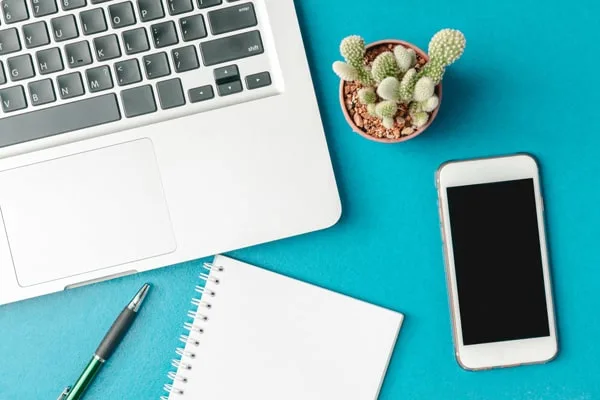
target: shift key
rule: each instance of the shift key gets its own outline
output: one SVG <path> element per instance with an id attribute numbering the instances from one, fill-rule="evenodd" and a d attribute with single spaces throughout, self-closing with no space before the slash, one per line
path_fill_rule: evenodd
<path id="1" fill-rule="evenodd" d="M 264 51 L 263 45 L 259 31 L 248 32 L 214 40 L 201 43 L 200 48 L 203 60 L 205 66 L 211 66 L 213 65 L 262 54 Z"/>

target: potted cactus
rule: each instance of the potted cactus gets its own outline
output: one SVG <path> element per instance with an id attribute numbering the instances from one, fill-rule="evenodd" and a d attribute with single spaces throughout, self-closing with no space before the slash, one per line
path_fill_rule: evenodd
<path id="1" fill-rule="evenodd" d="M 333 70 L 341 78 L 340 93 L 341 106 L 348 122 L 354 131 L 372 140 L 387 143 L 393 143 L 405 141 L 415 137 L 427 129 L 437 115 L 442 95 L 442 87 L 441 82 L 446 68 L 462 56 L 466 43 L 464 35 L 459 30 L 445 29 L 434 35 L 430 42 L 428 55 L 413 44 L 396 40 L 380 41 L 367 46 L 362 38 L 358 36 L 347 37 L 341 42 L 340 51 L 346 62 L 337 61 L 333 65 Z"/>

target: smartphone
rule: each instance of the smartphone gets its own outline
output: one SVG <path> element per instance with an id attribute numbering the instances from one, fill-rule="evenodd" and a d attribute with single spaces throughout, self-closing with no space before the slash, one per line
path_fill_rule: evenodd
<path id="1" fill-rule="evenodd" d="M 460 366 L 468 370 L 478 370 L 548 362 L 557 356 L 558 346 L 544 220 L 544 210 L 538 164 L 531 155 L 519 155 L 444 163 L 437 171 L 436 179 L 449 300 L 451 311 L 455 355 Z"/>

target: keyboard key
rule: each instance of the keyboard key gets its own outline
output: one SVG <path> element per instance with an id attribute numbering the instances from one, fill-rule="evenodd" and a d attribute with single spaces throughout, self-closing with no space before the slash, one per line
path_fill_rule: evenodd
<path id="1" fill-rule="evenodd" d="M 117 35 L 111 35 L 100 37 L 94 39 L 94 44 L 96 55 L 97 61 L 104 61 L 120 57 L 121 55 Z"/>
<path id="2" fill-rule="evenodd" d="M 64 69 L 61 54 L 59 48 L 52 48 L 39 51 L 36 54 L 38 69 L 42 75 L 48 74 L 60 71 Z"/>
<path id="3" fill-rule="evenodd" d="M 124 2 L 109 6 L 109 13 L 112 27 L 115 29 L 121 28 L 135 24 L 136 20 L 132 3 L 130 2 Z"/>
<path id="4" fill-rule="evenodd" d="M 214 93 L 213 89 L 211 85 L 207 85 L 201 87 L 193 88 L 188 91 L 188 95 L 191 103 L 195 103 L 205 101 L 214 98 Z"/>
<path id="5" fill-rule="evenodd" d="M 60 0 L 61 6 L 64 11 L 67 11 L 79 8 L 87 6 L 86 5 L 86 0 Z"/>
<path id="6" fill-rule="evenodd" d="M 103 3 L 108 1 L 112 1 L 110 0 L 91 0 L 91 3 L 94 4 L 98 4 Z"/>
<path id="7" fill-rule="evenodd" d="M 253 4 L 251 2 L 242 4 L 209 12 L 208 14 L 208 18 L 212 33 L 215 35 L 234 31 L 255 26 L 258 24 Z"/>
<path id="8" fill-rule="evenodd" d="M 241 92 L 242 92 L 243 89 L 241 81 L 237 80 L 239 81 L 235 81 L 218 85 L 217 84 L 217 89 L 220 96 L 226 96 Z"/>
<path id="9" fill-rule="evenodd" d="M 23 26 L 23 35 L 25 39 L 25 46 L 28 48 L 33 48 L 45 45 L 50 43 L 50 40 L 45 21 L 38 22 L 26 25 Z"/>
<path id="10" fill-rule="evenodd" d="M 6 146 L 87 128 L 119 120 L 121 118 L 115 94 L 104 95 L 25 113 L 0 120 L 0 147 Z M 72 118 L 75 114 L 79 118 Z"/>
<path id="11" fill-rule="evenodd" d="M 89 45 L 87 41 L 80 41 L 82 42 L 73 43 L 66 45 L 64 50 L 67 61 L 70 68 L 75 68 L 91 64 L 92 62 L 92 56 L 90 50 Z"/>
<path id="12" fill-rule="evenodd" d="M 107 25 L 104 12 L 102 8 L 92 9 L 81 12 L 80 17 L 81 24 L 83 31 L 84 35 L 91 35 L 96 33 L 103 32 L 107 30 Z"/>
<path id="13" fill-rule="evenodd" d="M 200 47 L 204 65 L 209 66 L 261 54 L 265 51 L 264 50 L 260 34 L 257 30 L 214 40 L 201 43 Z"/>
<path id="14" fill-rule="evenodd" d="M 213 74 L 217 85 L 219 85 L 230 82 L 235 81 L 239 81 L 240 79 L 239 69 L 235 64 L 215 69 Z"/>
<path id="15" fill-rule="evenodd" d="M 222 4 L 222 0 L 198 0 L 198 7 L 201 9 L 216 6 Z"/>
<path id="16" fill-rule="evenodd" d="M 67 16 L 58 17 L 51 20 L 51 23 L 53 34 L 55 41 L 59 42 L 71 39 L 78 37 L 78 30 L 76 24 L 75 17 L 72 15 L 65 15 Z"/>
<path id="17" fill-rule="evenodd" d="M 143 61 L 146 73 L 147 79 L 154 79 L 169 75 L 170 73 L 170 69 L 166 53 L 163 52 L 151 55 L 144 56 Z"/>
<path id="18" fill-rule="evenodd" d="M 0 100 L 2 103 L 2 110 L 7 113 L 23 109 L 27 107 L 27 104 L 24 91 L 22 86 L 16 86 L 4 89 L 0 89 Z M 4 133 L 7 132 L 3 128 L 0 121 L 0 132 Z M 16 131 L 20 131 L 20 127 L 16 126 Z"/>
<path id="19" fill-rule="evenodd" d="M 5 76 L 3 65 L 1 61 L 0 62 L 0 85 L 5 84 L 6 82 L 6 74 Z"/>
<path id="20" fill-rule="evenodd" d="M 43 80 L 29 83 L 28 87 L 31 101 L 32 106 L 38 106 L 54 102 L 56 98 L 53 85 L 51 79 L 45 79 Z"/>
<path id="21" fill-rule="evenodd" d="M 11 81 L 18 81 L 30 78 L 36 75 L 35 73 L 32 60 L 29 54 L 22 55 L 10 58 L 7 61 L 7 69 L 10 75 Z"/>
<path id="22" fill-rule="evenodd" d="M 256 74 L 250 75 L 246 77 L 246 87 L 250 90 L 256 89 L 268 86 L 272 84 L 270 73 L 268 72 L 264 72 Z"/>
<path id="23" fill-rule="evenodd" d="M 164 11 L 161 0 L 138 0 L 138 4 L 139 12 L 141 17 L 141 21 L 144 22 L 155 20 L 164 17 Z"/>
<path id="24" fill-rule="evenodd" d="M 176 15 L 188 12 L 193 10 L 194 8 L 191 0 L 167 0 L 167 6 L 170 15 Z"/>
<path id="25" fill-rule="evenodd" d="M 139 82 L 143 79 L 142 78 L 139 66 L 137 59 L 133 59 L 124 61 L 115 64 L 115 72 L 117 81 L 120 86 L 124 86 Z"/>
<path id="26" fill-rule="evenodd" d="M 180 19 L 180 24 L 182 35 L 183 41 L 191 41 L 200 39 L 207 36 L 203 15 L 195 15 L 193 16 L 185 17 Z"/>
<path id="27" fill-rule="evenodd" d="M 85 93 L 80 73 L 76 72 L 70 74 L 62 75 L 57 77 L 57 84 L 60 96 L 63 99 L 68 99 L 80 96 Z"/>
<path id="28" fill-rule="evenodd" d="M 109 66 L 101 66 L 94 68 L 86 70 L 86 76 L 89 92 L 94 93 L 113 88 L 113 84 L 112 77 Z"/>
<path id="29" fill-rule="evenodd" d="M 4 55 L 12 53 L 21 50 L 21 45 L 20 45 L 18 33 L 16 28 L 9 29 L 0 31 L 0 55 Z"/>
<path id="30" fill-rule="evenodd" d="M 31 0 L 31 7 L 34 17 L 40 17 L 50 15 L 58 12 L 57 5 L 55 0 Z"/>
<path id="31" fill-rule="evenodd" d="M 122 37 L 124 48 L 126 54 L 134 54 L 149 50 L 150 48 L 149 43 L 146 32 L 145 28 L 138 28 L 133 30 L 123 32 Z"/>
<path id="32" fill-rule="evenodd" d="M 161 23 L 157 24 L 151 26 L 151 30 L 154 43 L 156 48 L 161 48 L 176 44 L 178 43 L 178 39 L 176 31 L 175 24 L 171 21 Z"/>
<path id="33" fill-rule="evenodd" d="M 121 92 L 121 98 L 126 117 L 130 118 L 155 112 L 157 109 L 154 96 L 151 85 L 142 86 L 125 90 Z"/>
<path id="34" fill-rule="evenodd" d="M 2 8 L 4 19 L 8 25 L 10 24 L 26 20 L 29 18 L 27 7 L 25 0 L 4 0 L 0 2 Z"/>
<path id="35" fill-rule="evenodd" d="M 179 73 L 199 68 L 199 62 L 196 51 L 195 46 L 192 45 L 181 48 L 172 50 L 172 54 L 175 70 L 175 71 Z"/>
<path id="36" fill-rule="evenodd" d="M 162 109 L 169 109 L 182 106 L 186 103 L 182 86 L 180 78 L 176 78 L 161 82 L 156 84 L 160 104 Z"/>

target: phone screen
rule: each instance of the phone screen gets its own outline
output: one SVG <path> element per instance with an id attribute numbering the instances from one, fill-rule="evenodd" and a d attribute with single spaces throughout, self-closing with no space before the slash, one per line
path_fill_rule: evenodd
<path id="1" fill-rule="evenodd" d="M 533 178 L 447 188 L 450 221 L 462 331 L 464 345 L 470 345 L 533 338 L 546 337 L 550 335 L 538 222 Z"/>

